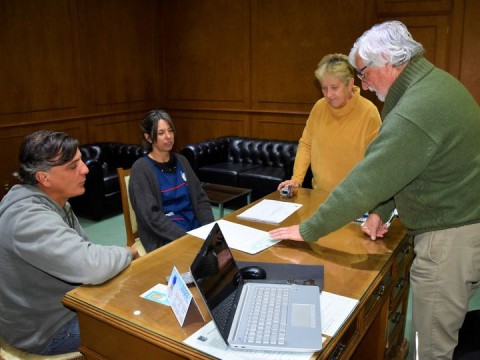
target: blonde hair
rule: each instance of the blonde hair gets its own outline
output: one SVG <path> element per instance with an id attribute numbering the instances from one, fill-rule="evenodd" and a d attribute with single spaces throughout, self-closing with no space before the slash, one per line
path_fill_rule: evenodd
<path id="1" fill-rule="evenodd" d="M 353 66 L 349 62 L 349 60 L 347 56 L 343 54 L 330 54 L 325 56 L 324 56 L 318 65 L 315 71 L 315 76 L 321 83 L 325 75 L 329 75 L 337 77 L 346 85 L 348 85 L 348 83 L 354 76 L 354 70 Z"/>

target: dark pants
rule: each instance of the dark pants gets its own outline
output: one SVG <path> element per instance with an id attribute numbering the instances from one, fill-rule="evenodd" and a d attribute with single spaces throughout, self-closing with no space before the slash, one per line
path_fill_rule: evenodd
<path id="1" fill-rule="evenodd" d="M 72 320 L 65 324 L 52 338 L 48 344 L 44 347 L 40 353 L 42 355 L 53 355 L 66 353 L 78 351 L 80 344 L 80 333 L 79 329 L 78 318 L 75 316 Z"/>

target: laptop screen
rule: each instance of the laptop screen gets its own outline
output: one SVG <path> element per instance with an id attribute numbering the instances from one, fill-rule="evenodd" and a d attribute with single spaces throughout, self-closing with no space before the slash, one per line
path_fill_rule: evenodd
<path id="1" fill-rule="evenodd" d="M 212 317 L 216 324 L 222 334 L 228 319 L 237 290 L 242 281 L 239 269 L 235 262 L 218 224 L 215 224 L 192 264 L 190 270 L 197 286 L 209 309 Z"/>

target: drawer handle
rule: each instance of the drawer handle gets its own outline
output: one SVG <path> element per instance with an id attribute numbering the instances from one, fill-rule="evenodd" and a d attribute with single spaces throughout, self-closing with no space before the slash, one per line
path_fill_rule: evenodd
<path id="1" fill-rule="evenodd" d="M 374 293 L 375 296 L 380 297 L 384 295 L 385 294 L 386 286 L 387 285 L 383 284 L 379 286 Z"/>
<path id="2" fill-rule="evenodd" d="M 398 312 L 396 312 L 395 315 L 391 321 L 392 323 L 397 324 L 399 323 L 402 318 L 402 313 Z"/>
<path id="3" fill-rule="evenodd" d="M 403 277 L 402 276 L 396 286 L 397 289 L 402 289 L 405 283 L 405 278 Z"/>
<path id="4" fill-rule="evenodd" d="M 341 343 L 339 343 L 335 349 L 332 354 L 329 358 L 329 360 L 338 360 L 340 357 L 342 353 L 346 346 L 345 344 Z"/>
<path id="5" fill-rule="evenodd" d="M 404 248 L 402 250 L 403 253 L 406 254 L 410 253 L 412 247 L 411 244 L 406 244 Z"/>

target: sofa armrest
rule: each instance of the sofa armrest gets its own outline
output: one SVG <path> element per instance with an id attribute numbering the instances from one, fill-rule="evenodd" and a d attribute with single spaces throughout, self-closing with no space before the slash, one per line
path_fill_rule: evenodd
<path id="1" fill-rule="evenodd" d="M 101 162 L 97 159 L 88 159 L 83 160 L 89 171 L 86 177 L 85 188 L 85 194 L 69 199 L 69 201 L 77 215 L 87 215 L 95 220 L 100 220 L 105 214 L 106 203 L 103 176 L 103 167 Z"/>
<path id="2" fill-rule="evenodd" d="M 117 172 L 118 166 L 127 169 L 140 157 L 144 155 L 141 145 L 110 142 L 98 142 L 91 144 L 86 144 L 79 147 L 82 156 L 82 160 L 88 168 L 89 172 L 86 176 L 85 189 L 85 193 L 69 200 L 76 213 L 92 218 L 99 221 L 106 213 L 121 210 L 121 206 L 120 189 Z"/>
<path id="3" fill-rule="evenodd" d="M 199 153 L 200 153 L 197 149 L 199 148 L 199 144 L 188 144 L 180 150 L 180 154 L 181 154 L 187 159 L 195 173 L 199 172 L 198 171 L 199 165 L 199 157 L 200 157 Z"/>
<path id="4" fill-rule="evenodd" d="M 102 197 L 105 195 L 103 186 L 104 178 L 103 164 L 99 160 L 95 159 L 90 159 L 85 161 L 84 160 L 85 165 L 89 168 L 89 172 L 86 177 L 86 181 L 85 185 L 86 191 L 85 193 L 87 193 L 94 198 L 98 196 L 98 197 Z"/>

